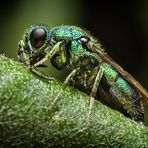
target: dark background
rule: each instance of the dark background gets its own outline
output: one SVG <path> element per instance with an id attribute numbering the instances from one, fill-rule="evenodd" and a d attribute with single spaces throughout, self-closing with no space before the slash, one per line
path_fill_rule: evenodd
<path id="1" fill-rule="evenodd" d="M 100 0 L 96 1 L 90 0 L 25 0 L 27 1 L 20 0 L 16 0 L 10 1 L 6 0 L 4 1 L 0 1 L 0 26 L 1 30 L 0 41 L 0 52 L 11 58 L 17 59 L 17 46 L 18 42 L 21 38 L 26 28 L 33 24 L 46 24 L 50 27 L 61 24 L 76 25 L 86 29 L 90 31 L 95 37 L 99 39 L 108 54 L 120 65 L 130 73 L 146 88 L 148 88 L 148 59 L 147 61 L 148 55 L 148 0 L 134 0 L 114 1 Z"/>

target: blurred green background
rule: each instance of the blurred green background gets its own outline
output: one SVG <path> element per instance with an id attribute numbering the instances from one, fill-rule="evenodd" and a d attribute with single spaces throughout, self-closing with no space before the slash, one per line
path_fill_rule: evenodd
<path id="1" fill-rule="evenodd" d="M 21 38 L 26 28 L 27 28 L 33 24 L 46 24 L 50 27 L 61 24 L 76 25 L 86 29 L 90 31 L 94 36 L 100 40 L 109 55 L 119 64 L 125 69 L 133 75 L 138 81 L 142 83 L 144 87 L 148 88 L 148 47 L 148 0 L 126 0 L 117 2 L 117 1 L 100 0 L 96 1 L 90 0 L 25 0 L 27 1 L 19 0 L 12 0 L 14 1 L 3 0 L 0 4 L 0 26 L 1 30 L 0 41 L 0 52 L 11 58 L 17 59 L 17 50 L 18 42 Z M 59 73 L 56 70 L 55 73 Z"/>

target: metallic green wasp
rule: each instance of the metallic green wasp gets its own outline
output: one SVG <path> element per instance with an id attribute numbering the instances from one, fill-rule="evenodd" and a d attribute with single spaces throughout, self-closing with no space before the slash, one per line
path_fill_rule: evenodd
<path id="1" fill-rule="evenodd" d="M 36 67 L 40 66 L 44 67 L 44 62 L 50 59 L 51 63 L 56 69 L 60 70 L 64 68 L 73 68 L 72 72 L 68 76 L 64 82 L 64 85 L 67 85 L 71 80 L 75 81 L 74 86 L 84 91 L 90 95 L 90 102 L 88 116 L 88 122 L 90 119 L 91 113 L 93 106 L 94 98 L 98 99 L 105 104 L 119 111 L 125 115 L 137 121 L 143 121 L 144 115 L 144 107 L 148 108 L 148 94 L 146 90 L 128 73 L 122 69 L 119 65 L 110 58 L 101 46 L 98 41 L 87 32 L 80 28 L 75 26 L 66 26 L 62 25 L 49 29 L 45 26 L 38 25 L 30 27 L 26 32 L 24 38 L 19 42 L 19 46 L 18 55 L 21 62 L 29 67 L 31 71 L 42 77 L 52 80 L 54 78 L 49 77 L 38 71 Z M 51 107 L 56 103 L 60 96 L 63 90 L 61 90 L 54 100 L 50 106 Z"/>

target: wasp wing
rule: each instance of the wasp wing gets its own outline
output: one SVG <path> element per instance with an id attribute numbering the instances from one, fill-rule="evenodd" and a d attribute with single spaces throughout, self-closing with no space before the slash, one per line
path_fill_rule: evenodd
<path id="1" fill-rule="evenodd" d="M 103 51 L 105 50 L 100 48 L 100 44 L 91 44 L 91 42 L 89 42 L 88 44 L 87 42 L 87 47 L 94 52 L 98 53 L 101 59 L 108 63 L 112 66 L 125 78 L 138 90 L 139 93 L 140 91 L 141 98 L 144 106 L 147 107 L 148 107 L 148 94 L 147 92 L 135 78 L 126 71 L 120 66 L 110 57 L 107 55 L 108 54 Z"/>

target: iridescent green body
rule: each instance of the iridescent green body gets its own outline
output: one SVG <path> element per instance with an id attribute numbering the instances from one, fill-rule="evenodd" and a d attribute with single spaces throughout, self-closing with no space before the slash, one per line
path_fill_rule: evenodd
<path id="1" fill-rule="evenodd" d="M 119 74 L 117 70 L 113 68 L 109 63 L 103 62 L 102 65 L 104 72 L 103 78 L 102 78 L 100 87 L 104 93 L 103 93 L 101 97 L 100 99 L 107 98 L 103 96 L 103 95 L 108 96 L 108 99 L 102 101 L 106 103 L 116 109 L 119 110 L 128 116 L 134 117 L 136 121 L 137 120 L 142 120 L 143 116 L 142 101 L 141 103 L 139 92 L 123 77 Z M 88 34 L 81 29 L 74 26 L 60 26 L 62 27 L 57 27 L 52 29 L 51 32 L 55 35 L 58 40 L 58 41 L 65 40 L 71 40 L 70 56 L 71 56 L 75 68 L 78 67 L 84 68 L 86 73 L 86 70 L 90 71 L 94 69 L 97 65 L 99 60 L 99 55 L 89 56 L 94 53 L 92 53 L 83 47 L 76 41 L 74 40 L 79 38 L 82 36 L 86 36 L 90 38 L 92 42 L 97 43 L 97 41 L 95 40 Z M 92 85 L 89 84 L 85 87 L 87 88 Z M 97 72 L 93 71 L 92 76 Z M 82 61 L 79 59 L 82 58 Z M 83 62 L 86 61 L 88 62 Z"/>
<path id="2" fill-rule="evenodd" d="M 24 47 L 26 51 L 27 56 L 30 57 L 24 62 L 22 59 L 22 62 L 27 63 L 32 63 L 29 65 L 34 65 L 39 62 L 49 54 L 53 49 L 56 51 L 50 58 L 52 64 L 55 68 L 60 70 L 64 68 L 71 68 L 75 69 L 80 68 L 79 72 L 77 73 L 72 81 L 74 82 L 74 86 L 82 90 L 89 95 L 96 76 L 100 67 L 103 69 L 103 75 L 97 92 L 96 99 L 100 100 L 104 103 L 128 116 L 133 119 L 139 121 L 143 121 L 143 107 L 141 97 L 141 93 L 135 86 L 135 85 L 130 82 L 128 78 L 124 77 L 124 75 L 116 68 L 108 62 L 102 59 L 99 52 L 104 52 L 97 40 L 92 37 L 89 33 L 78 27 L 74 26 L 68 26 L 60 25 L 62 26 L 57 26 L 49 30 L 44 26 L 34 26 L 29 29 L 25 35 L 23 42 L 24 42 Z M 34 35 L 39 29 L 45 33 L 46 37 L 43 41 L 43 43 L 39 42 L 39 47 L 35 46 L 38 41 L 34 40 Z M 87 42 L 93 46 L 95 44 L 95 50 L 88 47 L 86 42 L 86 44 L 82 42 L 84 40 L 80 40 L 84 37 L 87 38 Z"/>
<path id="3" fill-rule="evenodd" d="M 110 65 L 109 64 L 104 62 L 103 64 L 102 62 L 102 66 L 104 70 L 103 76 L 100 83 L 97 94 L 95 98 L 98 99 L 105 104 L 121 112 L 127 116 L 137 121 L 142 121 L 143 119 L 144 108 L 143 107 L 141 97 L 139 91 L 131 84 L 116 70 Z M 94 79 L 97 73 L 97 71 L 96 69 L 90 72 L 84 72 L 81 77 L 81 79 L 80 79 L 78 74 L 75 78 L 75 87 L 87 93 L 89 95 L 94 81 Z"/>

